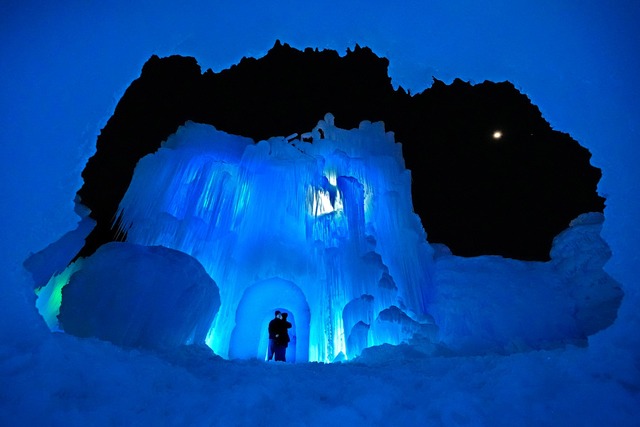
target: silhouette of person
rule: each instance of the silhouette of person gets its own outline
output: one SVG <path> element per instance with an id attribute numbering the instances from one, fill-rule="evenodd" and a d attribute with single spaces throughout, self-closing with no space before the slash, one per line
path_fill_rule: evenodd
<path id="1" fill-rule="evenodd" d="M 276 346 L 276 340 L 278 337 L 280 329 L 280 323 L 282 322 L 281 313 L 278 309 L 277 311 L 276 309 L 274 318 L 269 322 L 268 329 L 269 340 L 268 341 L 268 353 L 267 360 L 272 360 L 275 354 Z"/>
<path id="2" fill-rule="evenodd" d="M 288 313 L 282 313 L 281 318 L 277 324 L 277 330 L 275 342 L 275 360 L 286 362 L 286 350 L 288 346 L 290 339 L 288 329 L 292 327 L 291 323 L 287 321 Z"/>

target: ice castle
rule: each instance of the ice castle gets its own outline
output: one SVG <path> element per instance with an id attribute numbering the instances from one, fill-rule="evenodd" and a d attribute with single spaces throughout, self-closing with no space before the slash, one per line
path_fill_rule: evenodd
<path id="1" fill-rule="evenodd" d="M 438 331 L 427 311 L 428 295 L 432 286 L 433 254 L 418 216 L 413 211 L 411 196 L 411 175 L 404 165 L 401 146 L 390 132 L 385 132 L 384 123 L 362 122 L 358 129 L 346 130 L 335 127 L 332 114 L 328 114 L 307 134 L 271 138 L 256 144 L 251 139 L 218 131 L 212 126 L 188 122 L 162 144 L 162 148 L 139 161 L 131 183 L 119 207 L 117 223 L 127 243 L 149 247 L 161 246 L 187 254 L 198 260 L 219 289 L 219 308 L 205 341 L 220 356 L 232 358 L 264 358 L 267 345 L 266 327 L 276 309 L 287 312 L 293 325 L 287 360 L 324 362 L 354 358 L 365 348 L 385 343 L 398 344 L 419 337 L 430 341 Z M 61 312 L 68 325 L 87 321 L 69 314 L 63 299 Z M 167 309 L 163 315 L 179 326 L 185 314 Z M 210 318 L 210 307 L 200 305 L 202 322 Z M 145 292 L 162 293 L 171 283 L 150 288 Z M 83 304 L 104 296 L 84 297 Z M 183 328 L 195 327 L 192 321 Z M 136 323 L 145 322 L 144 314 Z"/>
<path id="2" fill-rule="evenodd" d="M 411 203 L 411 172 L 405 168 L 401 146 L 381 123 L 362 122 L 357 129 L 345 130 L 334 125 L 334 117 L 328 113 L 310 132 L 260 141 L 222 132 L 209 125 L 186 122 L 155 151 L 139 160 L 129 187 L 121 201 L 114 222 L 124 242 L 106 243 L 90 256 L 78 258 L 40 290 L 37 305 L 49 327 L 83 337 L 94 337 L 127 347 L 170 348 L 186 344 L 206 344 L 220 356 L 231 359 L 265 359 L 267 348 L 267 326 L 276 309 L 288 313 L 293 326 L 287 361 L 331 362 L 354 359 L 367 348 L 406 343 L 430 355 L 440 351 L 466 354 L 509 353 L 584 342 L 586 337 L 612 324 L 622 297 L 619 284 L 602 270 L 611 253 L 600 235 L 603 219 L 602 213 L 584 213 L 554 240 L 550 262 L 529 262 L 489 255 L 469 258 L 454 256 L 445 246 L 430 244 Z M 77 229 L 31 259 L 34 265 L 40 258 L 49 272 L 61 253 L 82 245 L 93 221 L 86 215 Z"/>

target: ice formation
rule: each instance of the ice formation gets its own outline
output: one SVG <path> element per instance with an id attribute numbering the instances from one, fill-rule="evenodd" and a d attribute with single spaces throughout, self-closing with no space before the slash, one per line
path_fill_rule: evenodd
<path id="1" fill-rule="evenodd" d="M 640 209 L 637 80 L 639 66 L 637 25 L 640 9 L 637 2 L 578 4 L 559 2 L 544 8 L 533 2 L 506 2 L 490 9 L 477 3 L 414 2 L 401 9 L 395 2 L 362 2 L 328 11 L 326 2 L 277 4 L 258 2 L 252 8 L 238 2 L 190 5 L 156 2 L 92 2 L 83 7 L 11 8 L 3 18 L 6 41 L 3 46 L 2 79 L 3 178 L 2 269 L 3 274 L 1 376 L 0 425 L 238 425 L 258 425 L 273 411 L 275 395 L 290 403 L 277 414 L 283 423 L 322 426 L 332 423 L 384 426 L 391 420 L 400 425 L 599 425 L 636 426 L 640 418 L 638 358 L 640 342 L 638 241 Z M 554 127 L 573 134 L 593 153 L 594 164 L 604 169 L 598 192 L 608 197 L 602 234 L 613 254 L 605 269 L 622 283 L 626 294 L 614 325 L 590 337 L 588 348 L 532 352 L 504 357 L 429 358 L 421 363 L 383 363 L 367 369 L 358 364 L 277 366 L 260 363 L 216 363 L 193 357 L 192 375 L 183 368 L 138 351 L 124 351 L 106 343 L 47 332 L 23 291 L 33 284 L 20 267 L 27 256 L 59 238 L 78 223 L 71 201 L 81 184 L 80 171 L 95 148 L 95 138 L 124 87 L 137 75 L 139 62 L 151 52 L 199 54 L 208 68 L 223 69 L 243 56 L 267 50 L 277 36 L 290 39 L 297 46 L 329 46 L 343 51 L 356 40 L 390 56 L 394 81 L 418 93 L 432 74 L 449 81 L 458 75 L 475 81 L 508 79 L 525 89 Z"/>
<path id="2" fill-rule="evenodd" d="M 332 361 L 337 357 L 353 358 L 364 348 L 384 343 L 397 344 L 414 335 L 383 324 L 402 324 L 405 318 L 417 324 L 431 324 L 425 305 L 431 285 L 432 253 L 419 219 L 412 209 L 410 172 L 405 169 L 401 146 L 384 128 L 384 123 L 363 122 L 358 129 L 346 130 L 335 127 L 330 113 L 309 134 L 277 137 L 254 144 L 251 139 L 221 133 L 210 126 L 188 122 L 163 144 L 161 149 L 140 161 L 119 210 L 119 224 L 128 242 L 146 246 L 164 246 L 195 256 L 220 289 L 221 308 L 211 328 L 208 343 L 219 356 L 234 358 L 264 358 L 267 343 L 263 333 L 276 308 L 290 313 L 293 338 L 288 360 Z M 404 317 L 380 315 L 389 310 L 401 312 Z M 436 334 L 434 325 L 430 325 L 426 334 Z"/>
<path id="3" fill-rule="evenodd" d="M 610 249 L 600 236 L 604 216 L 600 213 L 587 213 L 576 218 L 567 230 L 555 237 L 549 262 L 522 261 L 494 256 L 483 256 L 468 258 L 453 256 L 449 253 L 436 250 L 434 279 L 435 285 L 429 308 L 439 328 L 439 341 L 453 352 L 467 354 L 483 354 L 492 353 L 509 354 L 521 351 L 562 346 L 568 344 L 585 345 L 587 337 L 609 326 L 615 319 L 623 294 L 619 283 L 604 272 L 603 267 L 610 257 Z"/>
<path id="4" fill-rule="evenodd" d="M 89 258 L 78 258 L 40 290 L 37 305 L 49 327 L 74 334 L 102 338 L 125 346 L 161 348 L 205 341 L 217 354 L 230 359 L 265 358 L 267 343 L 267 325 L 276 310 L 287 312 L 292 325 L 288 361 L 342 361 L 361 355 L 364 350 L 378 345 L 409 343 L 424 353 L 502 354 L 574 344 L 585 345 L 587 337 L 613 323 L 623 294 L 618 283 L 602 270 L 612 253 L 600 235 L 604 217 L 599 213 L 583 214 L 555 239 L 550 262 L 527 262 L 495 256 L 466 258 L 452 255 L 443 245 L 431 245 L 411 204 L 411 173 L 405 169 L 401 146 L 381 123 L 362 122 L 358 129 L 346 130 L 336 127 L 330 113 L 309 133 L 260 141 L 221 132 L 209 125 L 189 122 L 138 163 L 130 186 L 120 204 L 116 223 L 126 243 L 105 245 Z M 30 258 L 27 264 L 36 279 L 49 270 L 59 271 L 66 245 L 76 249 L 79 234 L 86 233 L 90 223 Z"/>
<path id="5" fill-rule="evenodd" d="M 204 344 L 207 333 L 220 304 L 217 286 L 195 259 L 184 253 L 163 247 L 153 246 L 148 247 L 127 243 L 112 242 L 103 246 L 90 257 L 81 261 L 62 290 L 62 302 L 58 319 L 66 332 L 82 337 L 96 337 L 122 346 L 158 349 L 172 348 L 185 344 Z"/>

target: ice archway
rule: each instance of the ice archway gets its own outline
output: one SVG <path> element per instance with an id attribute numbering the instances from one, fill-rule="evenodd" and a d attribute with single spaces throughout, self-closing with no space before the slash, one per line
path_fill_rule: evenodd
<path id="1" fill-rule="evenodd" d="M 287 353 L 287 360 L 293 362 L 297 359 L 308 360 L 309 354 L 309 343 L 310 309 L 304 293 L 294 282 L 275 277 L 254 284 L 246 289 L 236 311 L 236 324 L 231 336 L 229 355 L 234 358 L 264 358 L 267 347 L 267 329 L 269 321 L 273 319 L 275 309 L 289 313 L 289 320 L 292 324 L 290 331 L 291 343 Z"/>

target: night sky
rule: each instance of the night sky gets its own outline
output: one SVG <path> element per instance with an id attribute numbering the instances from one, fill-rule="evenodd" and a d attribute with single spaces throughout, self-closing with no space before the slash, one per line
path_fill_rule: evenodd
<path id="1" fill-rule="evenodd" d="M 96 154 L 90 159 L 83 173 L 85 183 L 78 193 L 83 204 L 90 208 L 97 225 L 78 256 L 88 256 L 104 243 L 117 239 L 113 222 L 118 205 L 127 188 L 138 160 L 147 154 L 155 152 L 163 141 L 188 120 L 210 124 L 223 131 L 260 140 L 310 131 L 328 111 L 335 116 L 335 125 L 344 128 L 355 128 L 363 120 L 384 121 L 386 130 L 394 132 L 396 141 L 402 143 L 406 166 L 411 172 L 414 210 L 420 217 L 430 243 L 444 243 L 458 256 L 498 255 L 523 260 L 548 260 L 553 238 L 581 213 L 604 210 L 604 199 L 595 191 L 602 172 L 590 164 L 590 153 L 568 134 L 552 129 L 535 105 L 509 82 L 487 82 L 473 84 L 457 79 L 448 85 L 434 78 L 431 86 L 420 93 L 410 94 L 402 88 L 394 89 L 388 74 L 388 59 L 377 57 L 369 48 L 357 46 L 342 56 L 331 50 L 298 50 L 277 42 L 264 58 L 243 58 L 240 63 L 218 73 L 208 70 L 203 73 L 195 58 L 178 56 L 163 58 L 151 57 L 143 67 L 140 77 L 130 85 L 98 138 Z"/>

